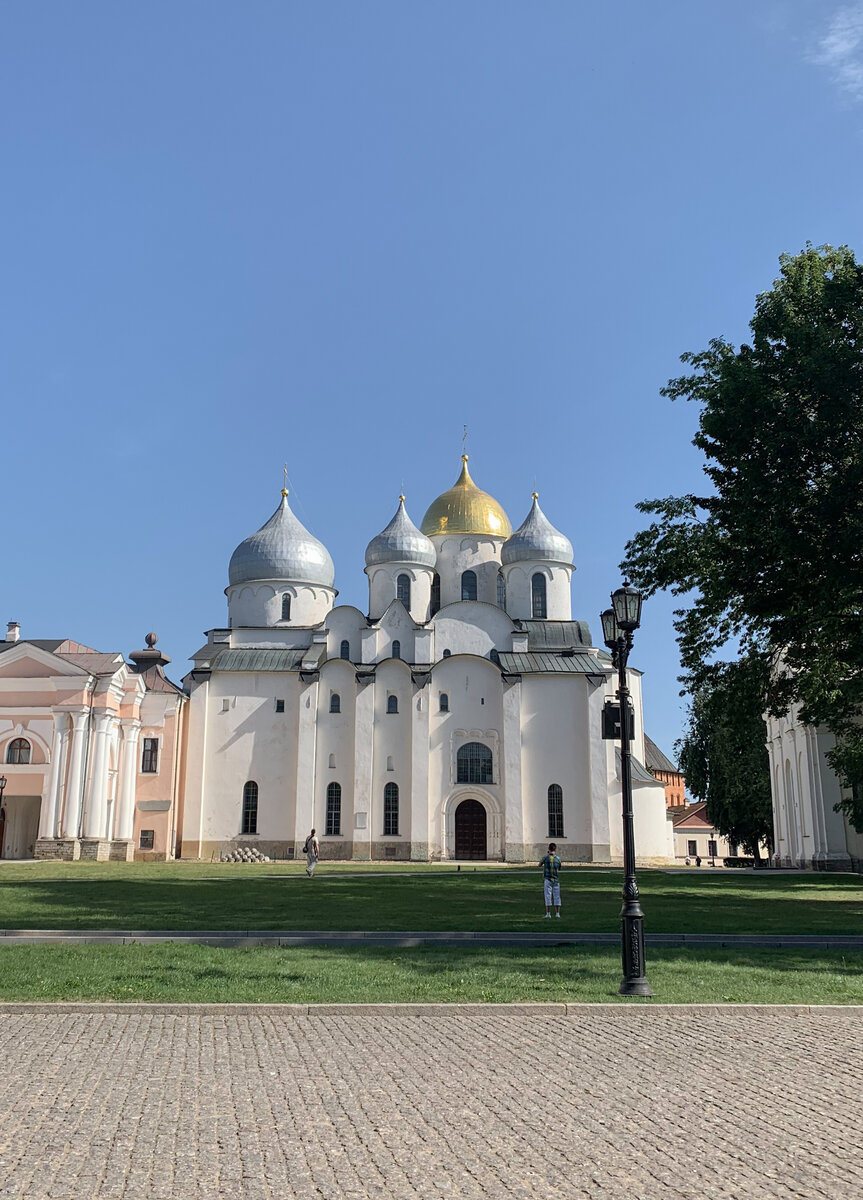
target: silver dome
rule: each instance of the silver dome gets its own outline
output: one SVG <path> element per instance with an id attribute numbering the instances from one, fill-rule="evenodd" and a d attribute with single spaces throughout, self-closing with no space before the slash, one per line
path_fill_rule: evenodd
<path id="1" fill-rule="evenodd" d="M 404 497 L 400 496 L 397 512 L 386 528 L 369 543 L 365 555 L 366 567 L 387 563 L 417 563 L 433 568 L 436 563 L 436 552 L 433 543 L 411 521 L 405 509 Z"/>
<path id="2" fill-rule="evenodd" d="M 573 563 L 573 548 L 571 542 L 564 535 L 554 528 L 545 516 L 538 503 L 537 493 L 533 493 L 533 503 L 528 515 L 523 523 L 502 546 L 502 563 L 506 565 L 521 561 L 544 561 L 564 564 L 571 567 Z"/>
<path id="3" fill-rule="evenodd" d="M 334 580 L 334 564 L 324 545 L 311 535 L 292 512 L 284 490 L 280 506 L 263 527 L 239 544 L 231 558 L 229 568 L 229 585 L 261 580 L 279 580 L 332 587 Z"/>

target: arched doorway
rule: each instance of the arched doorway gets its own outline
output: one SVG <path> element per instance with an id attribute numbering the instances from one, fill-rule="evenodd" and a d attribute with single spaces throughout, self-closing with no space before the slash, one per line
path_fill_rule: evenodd
<path id="1" fill-rule="evenodd" d="M 477 799 L 465 799 L 457 807 L 455 813 L 455 859 L 485 860 L 487 856 L 487 819 L 485 807 Z"/>

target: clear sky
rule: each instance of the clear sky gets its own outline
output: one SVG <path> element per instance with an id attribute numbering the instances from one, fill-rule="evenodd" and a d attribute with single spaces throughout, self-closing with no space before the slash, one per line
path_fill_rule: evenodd
<path id="1" fill-rule="evenodd" d="M 456 479 L 466 423 L 473 476 L 521 524 L 535 481 L 545 513 L 575 544 L 574 615 L 597 627 L 627 539 L 638 526 L 637 500 L 701 488 L 700 463 L 689 443 L 696 413 L 657 394 L 686 349 L 701 349 L 712 336 L 744 337 L 756 294 L 772 284 L 779 254 L 828 241 L 862 247 L 863 5 L 819 0 L 625 0 L 614 5 L 563 0 L 244 0 L 175 0 L 142 4 L 53 0 L 0 8 L 0 490 L 3 524 L 0 620 L 19 619 L 24 637 L 65 637 L 128 654 L 153 628 L 180 678 L 205 629 L 223 624 L 229 554 L 275 510 L 287 460 L 295 511 L 334 556 L 341 601 L 367 607 L 364 546 L 391 518 L 403 487 L 413 520 Z M 669 599 L 647 604 L 632 663 L 644 669 L 646 728 L 669 754 L 683 724 Z"/>

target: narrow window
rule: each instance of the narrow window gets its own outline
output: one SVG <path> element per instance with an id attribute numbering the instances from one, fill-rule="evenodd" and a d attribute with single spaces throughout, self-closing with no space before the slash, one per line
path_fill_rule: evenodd
<path id="1" fill-rule="evenodd" d="M 439 699 L 440 712 L 449 712 L 449 701 L 447 693 L 441 692 Z"/>
<path id="2" fill-rule="evenodd" d="M 398 713 L 398 698 L 394 695 L 389 695 L 387 699 L 387 714 Z"/>
<path id="3" fill-rule="evenodd" d="M 463 601 L 475 601 L 477 598 L 477 580 L 476 573 L 470 569 L 462 573 L 461 582 L 461 597 Z"/>
<path id="4" fill-rule="evenodd" d="M 154 849 L 154 830 L 146 830 L 142 829 L 140 832 L 139 847 L 141 849 Z"/>
<path id="5" fill-rule="evenodd" d="M 401 648 L 399 640 L 394 640 L 392 644 L 392 657 L 397 659 L 401 659 Z"/>
<path id="6" fill-rule="evenodd" d="M 282 604 L 281 619 L 286 621 L 291 619 L 291 596 L 285 592 L 282 596 Z"/>
<path id="7" fill-rule="evenodd" d="M 532 578 L 532 614 L 533 618 L 547 618 L 546 590 L 546 577 L 540 573 L 535 573 Z"/>
<path id="8" fill-rule="evenodd" d="M 285 703 L 284 699 L 275 699 L 275 713 L 285 713 Z"/>
<path id="9" fill-rule="evenodd" d="M 410 610 L 411 598 L 411 581 L 409 576 L 405 574 L 399 574 L 397 581 L 397 597 L 402 603 L 406 609 Z"/>
<path id="10" fill-rule="evenodd" d="M 688 848 L 686 853 L 691 857 L 697 856 L 697 842 L 694 840 L 689 840 L 687 843 Z"/>
<path id="11" fill-rule="evenodd" d="M 25 739 L 19 737 L 12 740 L 8 746 L 6 760 L 7 764 L 29 764 L 31 760 L 31 747 L 29 742 Z"/>
<path id="12" fill-rule="evenodd" d="M 340 695 L 337 693 L 332 693 L 330 699 L 330 704 L 329 709 L 330 713 L 340 713 Z"/>
<path id="13" fill-rule="evenodd" d="M 244 785 L 243 792 L 242 825 L 242 835 L 257 834 L 258 796 L 258 784 L 253 781 L 249 781 Z"/>
<path id="14" fill-rule="evenodd" d="M 497 606 L 505 611 L 506 608 L 506 583 L 502 571 L 499 571 L 497 578 Z"/>
<path id="15" fill-rule="evenodd" d="M 330 769 L 335 769 L 336 763 L 335 754 L 330 752 L 328 761 L 328 765 Z"/>
<path id="16" fill-rule="evenodd" d="M 156 773 L 158 768 L 158 760 L 159 738 L 143 738 L 142 764 L 141 769 L 142 773 Z"/>
<path id="17" fill-rule="evenodd" d="M 494 648 L 490 652 L 490 660 L 494 663 L 498 665 L 500 661 L 498 649 Z"/>
<path id="18" fill-rule="evenodd" d="M 451 656 L 451 651 L 448 649 L 444 649 L 443 652 L 443 658 L 447 658 Z"/>
<path id="19" fill-rule="evenodd" d="M 342 640 L 340 646 L 340 658 L 343 660 L 350 661 L 350 645 L 348 640 Z"/>
<path id="20" fill-rule="evenodd" d="M 389 755 L 391 756 L 387 756 L 387 771 L 389 772 L 394 770 L 394 763 L 393 756 Z"/>
<path id="21" fill-rule="evenodd" d="M 440 578 L 438 574 L 434 574 L 431 585 L 430 602 L 430 615 L 433 616 L 440 610 L 441 604 L 441 591 Z"/>
<path id="22" fill-rule="evenodd" d="M 227 698 L 222 698 L 222 712 L 228 712 L 230 709 L 230 700 Z"/>
<path id="23" fill-rule="evenodd" d="M 564 838 L 563 807 L 563 795 L 561 785 L 553 784 L 548 787 L 548 836 L 552 838 Z"/>
<path id="24" fill-rule="evenodd" d="M 395 783 L 388 783 L 384 789 L 384 819 L 383 836 L 398 836 L 398 831 L 399 788 Z"/>
<path id="25" fill-rule="evenodd" d="M 492 754 L 489 748 L 479 743 L 467 743 L 460 748 L 457 753 L 457 782 L 464 783 L 492 783 Z"/>
<path id="26" fill-rule="evenodd" d="M 708 856 L 712 858 L 716 857 L 718 852 L 717 841 L 709 838 L 708 843 Z"/>
<path id="27" fill-rule="evenodd" d="M 326 799 L 326 824 L 325 828 L 327 837 L 340 835 L 341 811 L 341 786 L 337 783 L 330 783 L 327 788 Z"/>

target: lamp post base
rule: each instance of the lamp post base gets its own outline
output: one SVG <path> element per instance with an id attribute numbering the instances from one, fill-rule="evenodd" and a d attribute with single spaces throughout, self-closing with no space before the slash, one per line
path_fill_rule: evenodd
<path id="1" fill-rule="evenodd" d="M 619 988 L 619 994 L 623 995 L 646 996 L 653 996 L 654 994 L 645 976 L 633 979 L 624 978 Z"/>

